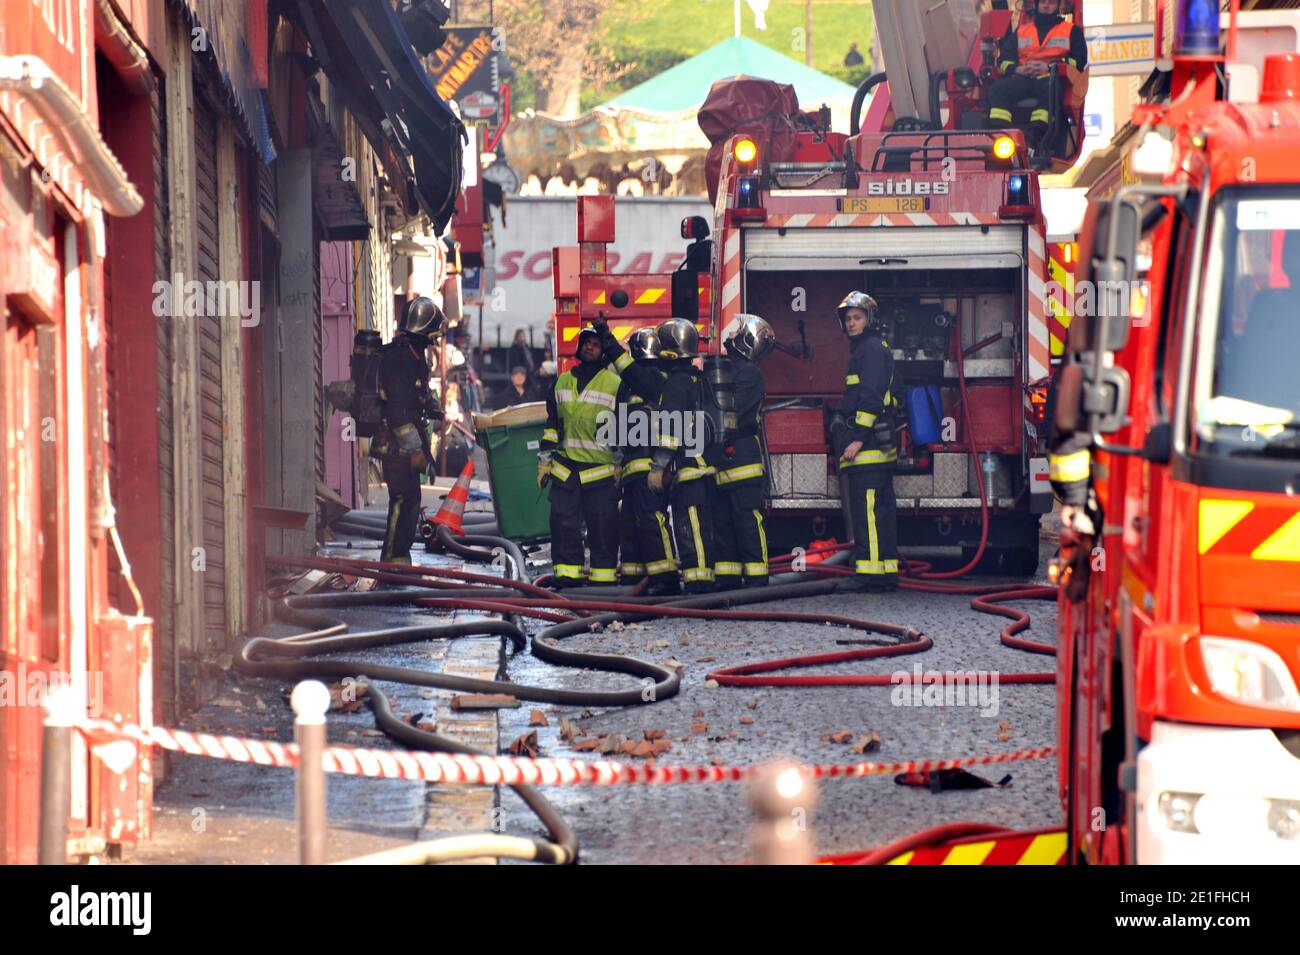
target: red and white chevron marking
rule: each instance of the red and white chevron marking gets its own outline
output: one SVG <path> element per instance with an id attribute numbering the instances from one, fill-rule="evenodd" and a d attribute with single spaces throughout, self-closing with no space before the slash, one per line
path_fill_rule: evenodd
<path id="1" fill-rule="evenodd" d="M 725 331 L 741 308 L 740 298 L 741 278 L 741 234 L 739 229 L 732 228 L 724 230 L 722 249 L 721 290 L 718 328 Z"/>
<path id="2" fill-rule="evenodd" d="M 1047 319 L 1046 283 L 1047 265 L 1045 234 L 1032 225 L 1027 231 L 1028 242 L 1027 298 L 1028 316 L 1027 381 L 1036 381 L 1049 375 L 1050 349 Z"/>
<path id="3" fill-rule="evenodd" d="M 929 226 L 996 225 L 1003 221 L 995 214 L 964 212 L 930 212 L 926 213 L 777 213 L 769 214 L 763 225 L 769 228 L 807 228 Z"/>
<path id="4" fill-rule="evenodd" d="M 479 756 L 333 746 L 325 748 L 323 756 L 326 772 L 377 778 L 420 780 L 432 783 L 479 785 L 597 785 L 744 782 L 753 776 L 758 766 L 668 766 L 651 763 L 637 764 L 557 758 L 530 758 L 506 756 Z M 296 768 L 299 762 L 298 746 L 291 744 L 101 721 L 86 721 L 78 726 L 92 746 L 123 739 L 186 754 L 268 766 Z M 811 778 L 851 778 L 937 770 L 1045 758 L 1055 755 L 1055 746 L 1036 749 L 951 759 L 887 763 L 824 764 L 804 767 Z"/>

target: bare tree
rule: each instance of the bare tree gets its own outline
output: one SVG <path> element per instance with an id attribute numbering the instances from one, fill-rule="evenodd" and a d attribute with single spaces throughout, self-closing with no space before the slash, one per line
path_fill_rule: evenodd
<path id="1" fill-rule="evenodd" d="M 537 85 L 537 110 L 561 116 L 576 116 L 580 111 L 580 98 L 584 81 L 605 85 L 624 73 L 635 64 L 617 64 L 601 44 L 605 34 L 599 22 L 608 4 L 607 0 L 497 0 L 495 11 L 498 23 L 506 31 L 506 41 L 514 65 L 532 76 Z"/>

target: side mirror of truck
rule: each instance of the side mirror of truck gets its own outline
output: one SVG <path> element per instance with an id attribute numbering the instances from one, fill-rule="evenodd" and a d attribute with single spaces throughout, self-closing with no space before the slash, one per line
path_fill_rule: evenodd
<path id="1" fill-rule="evenodd" d="M 1113 433 L 1128 424 L 1128 413 L 1131 391 L 1131 381 L 1127 371 L 1119 367 L 1107 367 L 1103 370 L 1100 382 L 1088 380 L 1083 390 L 1083 412 L 1089 416 L 1098 415 L 1095 433 L 1102 434 Z"/>
<path id="2" fill-rule="evenodd" d="M 1100 415 L 1097 433 L 1111 433 L 1126 425 L 1131 387 L 1127 370 L 1115 367 L 1104 368 L 1101 382 L 1091 381 L 1091 365 L 1085 353 L 1083 361 L 1065 365 L 1058 374 L 1053 399 L 1053 423 L 1058 431 L 1069 432 L 1088 429 L 1091 414 Z"/>
<path id="3" fill-rule="evenodd" d="M 710 231 L 708 223 L 704 217 L 696 215 L 683 218 L 680 224 L 681 237 L 688 240 L 697 241 L 708 238 Z"/>
<path id="4" fill-rule="evenodd" d="M 1107 351 L 1118 351 L 1126 345 L 1134 317 L 1131 313 L 1131 290 L 1137 275 L 1136 261 L 1141 225 L 1138 207 L 1135 203 L 1120 201 L 1102 209 L 1097 219 L 1091 268 L 1095 294 L 1096 322 L 1104 325 L 1104 336 L 1098 336 Z"/>
<path id="5" fill-rule="evenodd" d="M 1163 465 L 1168 464 L 1172 456 L 1172 430 L 1169 421 L 1160 421 L 1153 425 L 1148 432 L 1145 439 L 1142 454 L 1143 459 L 1153 464 Z"/>

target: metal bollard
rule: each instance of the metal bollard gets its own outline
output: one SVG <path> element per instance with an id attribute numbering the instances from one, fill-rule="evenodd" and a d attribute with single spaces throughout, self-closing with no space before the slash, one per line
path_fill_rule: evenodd
<path id="1" fill-rule="evenodd" d="M 321 865 L 325 863 L 327 819 L 326 802 L 326 782 L 323 759 L 326 736 L 326 716 L 330 703 L 329 689 L 319 681 L 307 680 L 296 685 L 289 699 L 295 714 L 295 737 L 300 755 L 296 778 L 296 793 L 299 834 L 300 865 Z"/>
<path id="2" fill-rule="evenodd" d="M 814 843 L 808 821 L 817 802 L 817 790 L 813 781 L 798 764 L 788 761 L 775 761 L 762 766 L 748 788 L 748 803 L 758 818 L 749 833 L 755 865 L 806 865 L 814 862 Z"/>
<path id="3" fill-rule="evenodd" d="M 41 772 L 41 802 L 39 860 L 40 865 L 68 865 L 68 824 L 71 808 L 71 744 L 74 724 L 82 711 L 72 688 L 64 686 L 47 693 L 43 703 L 45 711 L 43 726 Z"/>

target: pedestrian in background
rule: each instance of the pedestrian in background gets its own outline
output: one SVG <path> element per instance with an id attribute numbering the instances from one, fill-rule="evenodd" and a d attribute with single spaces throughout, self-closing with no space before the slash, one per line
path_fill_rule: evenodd
<path id="1" fill-rule="evenodd" d="M 519 329 L 515 334 L 513 342 L 508 353 L 508 365 L 513 369 L 522 367 L 528 380 L 532 382 L 536 375 L 536 364 L 532 348 L 528 342 L 527 335 L 524 329 Z"/>
<path id="2" fill-rule="evenodd" d="M 537 371 L 537 382 L 539 394 L 544 398 L 553 387 L 556 379 L 557 370 L 555 361 L 546 360 L 542 362 Z"/>
<path id="3" fill-rule="evenodd" d="M 515 366 L 511 372 L 511 379 L 504 396 L 503 406 L 510 407 L 520 404 L 541 401 L 542 397 L 536 384 L 530 379 L 526 370 L 523 366 Z"/>

